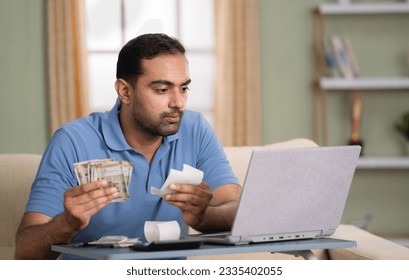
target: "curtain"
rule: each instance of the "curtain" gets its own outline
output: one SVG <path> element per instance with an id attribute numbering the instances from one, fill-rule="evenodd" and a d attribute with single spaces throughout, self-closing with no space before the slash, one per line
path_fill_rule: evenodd
<path id="1" fill-rule="evenodd" d="M 215 10 L 216 42 L 216 78 L 215 101 L 215 130 L 223 144 L 228 146 L 257 145 L 261 144 L 261 93 L 260 70 L 260 52 L 258 14 L 258 0 L 214 0 Z"/>
<path id="2" fill-rule="evenodd" d="M 85 4 L 84 0 L 72 0 L 68 1 L 52 0 L 47 0 L 47 17 L 48 61 L 48 73 L 50 125 L 50 134 L 63 124 L 85 115 L 89 113 L 88 81 L 86 63 L 87 59 L 85 37 Z"/>

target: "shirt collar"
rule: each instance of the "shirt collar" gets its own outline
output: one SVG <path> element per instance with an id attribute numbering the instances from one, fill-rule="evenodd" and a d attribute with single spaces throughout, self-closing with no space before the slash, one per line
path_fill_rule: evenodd
<path id="1" fill-rule="evenodd" d="M 122 131 L 121 126 L 119 122 L 119 112 L 121 105 L 120 99 L 117 97 L 116 103 L 110 111 L 103 113 L 102 120 L 102 126 L 103 136 L 108 147 L 113 150 L 120 151 L 128 150 L 132 150 L 133 148 L 129 146 Z M 162 145 L 170 143 L 178 139 L 179 132 L 175 133 L 175 134 L 164 137 Z"/>

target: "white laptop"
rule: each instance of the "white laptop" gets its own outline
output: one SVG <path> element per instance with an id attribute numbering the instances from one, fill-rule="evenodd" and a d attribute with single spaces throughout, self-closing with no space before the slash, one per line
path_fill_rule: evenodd
<path id="1" fill-rule="evenodd" d="M 209 243 L 241 244 L 324 237 L 333 234 L 340 223 L 361 148 L 360 146 L 339 146 L 335 147 L 327 147 L 305 148 L 274 150 L 255 150 L 252 154 L 236 215 L 231 232 L 227 234 L 206 234 L 201 236 Z"/>

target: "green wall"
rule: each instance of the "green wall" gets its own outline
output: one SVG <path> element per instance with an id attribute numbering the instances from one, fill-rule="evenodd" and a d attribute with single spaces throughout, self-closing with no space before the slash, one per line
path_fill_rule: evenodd
<path id="1" fill-rule="evenodd" d="M 1 0 L 0 5 L 0 80 L 2 87 L 0 98 L 0 153 L 21 152 L 42 153 L 48 141 L 48 123 L 45 42 L 45 6 L 43 0 Z M 299 137 L 311 138 L 311 95 L 310 90 L 311 68 L 311 10 L 322 1 L 316 0 L 305 1 L 293 0 L 260 0 L 263 104 L 263 143 L 269 143 Z M 409 69 L 403 58 L 404 53 L 409 47 L 409 15 L 402 16 L 370 16 L 364 20 L 359 17 L 339 17 L 332 19 L 328 27 L 333 29 L 335 33 L 342 33 L 350 37 L 363 72 L 367 75 L 408 75 Z M 344 223 L 363 218 L 366 213 L 374 215 L 374 221 L 370 224 L 368 229 L 374 232 L 409 234 L 409 225 L 406 220 L 409 209 L 409 170 L 358 170 L 355 176 L 343 219 Z M 367 93 L 365 97 L 363 127 L 362 132 L 365 143 L 365 152 L 369 155 L 403 155 L 403 141 L 390 126 L 402 111 L 409 110 L 409 95 L 401 92 Z M 331 93 L 329 97 L 330 119 L 330 145 L 343 145 L 348 139 L 348 101 L 344 93 Z"/>
<path id="2" fill-rule="evenodd" d="M 0 153 L 7 153 L 20 152 L 41 154 L 48 140 L 46 96 L 45 51 L 45 32 L 44 7 L 43 0 L 1 0 L 0 5 L 0 82 L 1 86 L 0 99 Z"/>
<path id="3" fill-rule="evenodd" d="M 261 33 L 263 108 L 263 143 L 269 143 L 299 137 L 312 138 L 311 95 L 310 86 L 312 74 L 312 39 L 312 9 L 327 1 L 272 0 L 259 0 L 260 5 Z M 340 16 L 327 17 L 327 31 L 331 34 L 345 35 L 349 37 L 356 53 L 363 76 L 409 76 L 409 66 L 405 59 L 406 53 L 409 49 L 409 14 L 402 15 Z M 373 232 L 389 234 L 409 234 L 409 224 L 406 219 L 409 212 L 409 170 L 357 170 L 343 217 L 343 223 L 356 222 L 368 214 L 372 214 L 374 219 L 369 225 L 368 229 Z M 409 92 L 365 92 L 362 125 L 362 137 L 364 141 L 366 155 L 379 156 L 397 156 L 405 154 L 403 138 L 393 129 L 393 125 L 402 113 L 409 110 Z M 347 94 L 334 91 L 328 95 L 329 112 L 329 145 L 342 145 L 347 143 L 349 138 L 349 108 Z"/>

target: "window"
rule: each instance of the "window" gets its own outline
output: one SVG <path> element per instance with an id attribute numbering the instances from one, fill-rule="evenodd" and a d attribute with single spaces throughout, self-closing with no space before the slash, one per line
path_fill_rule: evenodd
<path id="1" fill-rule="evenodd" d="M 189 65 L 192 82 L 190 89 L 187 108 L 193 110 L 201 112 L 211 124 L 213 120 L 213 101 L 215 64 L 214 45 L 214 23 L 213 0 L 106 0 L 102 1 L 96 0 L 86 0 L 87 38 L 88 61 L 90 92 L 90 105 L 92 111 L 102 111 L 109 110 L 113 105 L 117 96 L 114 87 L 117 55 L 123 45 L 132 38 L 144 33 L 162 32 L 177 38 L 184 44 Z"/>

